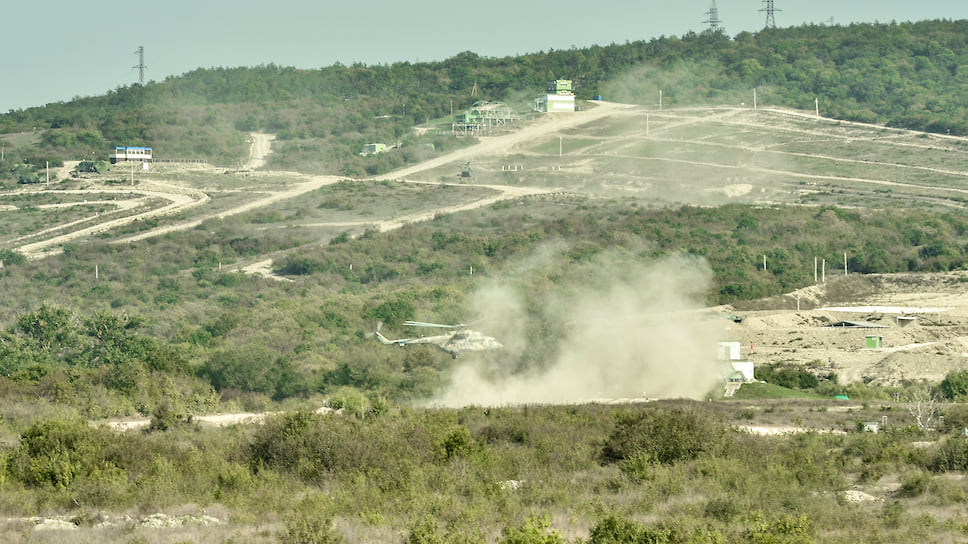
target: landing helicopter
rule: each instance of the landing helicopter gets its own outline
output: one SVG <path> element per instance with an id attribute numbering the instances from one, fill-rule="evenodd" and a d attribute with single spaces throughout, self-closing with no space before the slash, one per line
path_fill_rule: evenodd
<path id="1" fill-rule="evenodd" d="M 504 346 L 494 338 L 466 328 L 465 324 L 446 325 L 440 324 L 410 321 L 405 321 L 404 326 L 455 329 L 452 333 L 415 338 L 407 338 L 392 340 L 386 338 L 380 332 L 380 324 L 377 328 L 375 335 L 383 344 L 403 346 L 414 344 L 430 344 L 450 354 L 455 359 L 459 358 L 464 351 L 484 351 L 500 349 Z"/>

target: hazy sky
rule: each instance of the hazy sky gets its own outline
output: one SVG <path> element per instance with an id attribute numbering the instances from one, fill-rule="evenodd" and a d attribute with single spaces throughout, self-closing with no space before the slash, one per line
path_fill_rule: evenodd
<path id="1" fill-rule="evenodd" d="M 442 60 L 465 50 L 492 58 L 545 50 L 608 44 L 703 31 L 712 0 L 590 0 L 586 2 L 551 2 L 496 0 L 473 2 L 446 0 L 388 1 L 270 0 L 261 2 L 212 0 L 141 2 L 90 0 L 31 0 L 5 2 L 0 11 L 0 112 L 100 94 L 138 81 L 136 48 L 145 46 L 146 81 L 158 81 L 199 68 L 250 66 L 271 63 L 302 68 L 319 68 L 339 62 L 372 64 Z M 900 22 L 933 19 L 968 19 L 968 0 L 774 0 L 777 27 L 798 26 L 803 23 Z M 718 0 L 716 4 L 728 35 L 763 29 L 765 17 L 762 0 Z"/>

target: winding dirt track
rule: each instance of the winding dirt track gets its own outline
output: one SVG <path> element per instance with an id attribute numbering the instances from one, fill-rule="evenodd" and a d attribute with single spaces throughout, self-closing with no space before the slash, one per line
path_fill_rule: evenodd
<path id="1" fill-rule="evenodd" d="M 209 195 L 197 190 L 162 182 L 148 178 L 135 187 L 118 192 L 142 194 L 144 198 L 160 198 L 170 201 L 166 206 L 88 226 L 80 225 L 96 220 L 96 216 L 58 226 L 54 230 L 76 229 L 44 240 L 21 245 L 15 249 L 31 260 L 58 254 L 64 244 L 77 239 L 105 232 L 141 220 L 173 215 L 206 204 L 210 199 Z M 537 137 L 600 119 L 628 106 L 602 103 L 595 108 L 586 111 L 546 118 L 517 132 L 497 137 L 483 138 L 479 144 L 403 169 L 379 176 L 380 179 L 396 179 L 420 183 L 419 173 L 450 163 L 468 160 L 477 156 L 502 153 Z M 212 218 L 221 218 L 246 212 L 299 196 L 345 179 L 340 176 L 312 176 L 306 181 L 219 213 L 202 216 L 193 220 L 160 227 L 118 239 L 117 243 L 126 243 L 193 228 Z M 490 185 L 475 185 L 497 191 L 498 194 L 469 203 L 439 208 L 421 213 L 384 220 L 353 223 L 332 222 L 315 226 L 337 226 L 372 225 L 380 231 L 392 230 L 408 223 L 430 220 L 437 215 L 468 210 L 492 204 L 499 201 L 555 191 L 551 189 Z M 251 170 L 262 168 L 271 149 L 272 134 L 252 133 L 250 152 L 245 169 Z M 111 190 L 91 189 L 71 192 L 94 195 L 115 192 Z"/>
<path id="2" fill-rule="evenodd" d="M 197 208 L 201 211 L 194 219 L 160 227 L 117 239 L 118 243 L 131 242 L 196 227 L 206 220 L 244 213 L 305 194 L 347 178 L 340 176 L 303 176 L 292 172 L 292 178 L 305 180 L 227 210 L 205 214 L 203 206 L 212 199 L 205 192 L 180 184 L 167 183 L 150 177 L 149 173 L 139 173 L 140 184 L 126 189 L 92 189 L 80 191 L 94 195 L 115 192 L 142 194 L 142 200 L 163 199 L 169 201 L 167 205 L 126 216 L 106 220 L 96 215 L 53 227 L 13 241 L 23 243 L 14 248 L 32 260 L 59 253 L 65 243 L 122 227 L 135 221 L 173 215 Z M 432 169 L 485 157 L 513 153 L 527 153 L 524 145 L 585 124 L 614 116 L 641 115 L 642 109 L 629 105 L 606 102 L 593 102 L 585 111 L 544 116 L 516 131 L 496 137 L 482 137 L 478 144 L 405 168 L 372 178 L 400 180 L 413 183 L 441 183 L 421 176 Z M 462 186 L 477 186 L 496 191 L 495 195 L 468 203 L 438 208 L 420 213 L 373 221 L 319 223 L 312 226 L 344 227 L 366 225 L 384 231 L 398 228 L 404 224 L 428 220 L 437 215 L 469 210 L 507 199 L 559 191 L 555 189 L 533 187 L 463 183 Z M 885 187 L 912 188 L 940 195 L 968 194 L 966 189 L 947 187 L 933 187 L 893 180 L 797 173 L 768 168 L 666 157 L 649 157 L 658 161 L 780 175 L 793 174 L 802 179 L 858 183 Z M 665 124 L 664 129 L 705 122 L 710 120 L 743 128 L 764 128 L 755 120 L 740 117 L 749 108 L 717 107 L 714 115 L 697 115 L 690 109 L 662 111 L 667 118 L 681 115 L 681 120 Z M 251 145 L 246 170 L 263 169 L 271 149 L 272 134 L 252 133 L 250 137 Z M 968 171 L 873 162 L 842 158 L 803 154 L 815 158 L 824 158 L 833 161 L 895 166 L 901 168 L 968 177 Z M 784 109 L 762 109 L 771 118 L 813 118 L 810 114 Z M 744 147 L 713 141 L 697 140 L 690 143 L 745 151 Z M 777 128 L 771 125 L 770 129 L 808 134 L 822 134 L 818 129 L 795 127 Z M 884 132 L 884 127 L 855 123 L 838 122 L 838 124 Z M 660 134 L 638 135 L 650 141 L 667 141 Z M 922 144 L 908 141 L 891 144 L 916 147 Z M 45 240 L 31 241 L 39 236 L 61 232 Z M 903 135 L 905 131 L 890 129 L 890 136 Z M 796 153 L 775 151 L 780 154 L 800 155 Z M 277 175 L 289 175 L 281 172 L 272 172 Z"/>

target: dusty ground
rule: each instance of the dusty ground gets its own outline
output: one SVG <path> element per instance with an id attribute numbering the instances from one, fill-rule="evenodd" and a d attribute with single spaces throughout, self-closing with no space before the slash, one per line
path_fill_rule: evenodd
<path id="1" fill-rule="evenodd" d="M 832 277 L 823 285 L 809 287 L 782 297 L 750 303 L 748 309 L 724 308 L 723 312 L 735 314 L 743 318 L 741 323 L 727 322 L 725 334 L 728 340 L 740 342 L 744 359 L 759 365 L 780 362 L 805 364 L 819 372 L 835 371 L 841 383 L 861 381 L 879 385 L 899 385 L 906 382 L 925 380 L 939 382 L 952 370 L 968 368 L 968 272 L 935 274 L 909 274 Z M 842 321 L 866 322 L 884 326 L 880 328 L 828 327 Z M 882 337 L 882 348 L 866 349 L 868 334 Z M 798 295 L 801 310 L 796 309 Z"/>

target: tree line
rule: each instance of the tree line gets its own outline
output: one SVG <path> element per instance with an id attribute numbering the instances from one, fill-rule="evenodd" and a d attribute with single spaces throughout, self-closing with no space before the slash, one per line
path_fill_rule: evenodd
<path id="1" fill-rule="evenodd" d="M 363 143 L 412 141 L 412 126 L 449 126 L 450 115 L 481 99 L 506 101 L 524 110 L 552 79 L 574 79 L 579 100 L 599 95 L 618 101 L 654 106 L 661 89 L 666 106 L 751 102 L 753 88 L 759 89 L 760 104 L 812 109 L 816 98 L 823 116 L 956 135 L 967 135 L 968 21 L 938 21 L 896 24 L 808 25 L 727 36 L 721 32 L 690 33 L 610 45 L 545 51 L 513 57 L 489 58 L 467 51 L 440 62 L 336 65 L 312 70 L 270 64 L 254 67 L 199 69 L 158 82 L 119 87 L 105 94 L 0 114 L 0 133 L 39 132 L 39 142 L 7 148 L 0 179 L 19 179 L 9 171 L 15 163 L 36 166 L 46 159 L 104 158 L 112 145 L 148 145 L 169 158 L 202 158 L 228 166 L 245 154 L 243 132 L 264 131 L 278 134 L 280 146 L 273 160 L 311 170 L 350 175 L 377 174 L 387 170 L 357 157 Z M 311 157 L 295 158 L 306 145 L 315 150 Z"/>

